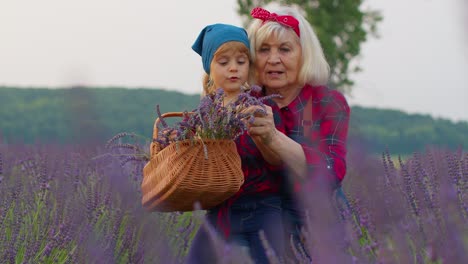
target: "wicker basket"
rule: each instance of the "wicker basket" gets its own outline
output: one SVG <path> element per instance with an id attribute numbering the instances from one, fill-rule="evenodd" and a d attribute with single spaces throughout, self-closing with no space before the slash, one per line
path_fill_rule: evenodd
<path id="1" fill-rule="evenodd" d="M 179 211 L 194 211 L 194 203 L 199 202 L 202 209 L 209 209 L 219 204 L 237 192 L 244 181 L 240 158 L 233 140 L 199 140 L 195 141 L 187 140 L 171 144 L 160 151 L 158 143 L 151 143 L 151 159 L 145 166 L 143 170 L 142 193 L 142 204 L 147 210 L 164 212 Z M 163 113 L 162 118 L 168 117 L 183 116 L 182 112 Z M 153 138 L 157 138 L 159 118 L 154 123 Z M 203 143 L 206 146 L 208 157 L 206 160 Z"/>

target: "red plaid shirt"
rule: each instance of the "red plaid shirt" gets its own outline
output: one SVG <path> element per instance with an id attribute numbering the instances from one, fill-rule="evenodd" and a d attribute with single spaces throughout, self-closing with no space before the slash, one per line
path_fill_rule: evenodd
<path id="1" fill-rule="evenodd" d="M 330 89 L 324 86 L 315 86 L 305 85 L 298 96 L 287 106 L 280 109 L 281 113 L 281 120 L 283 121 L 286 135 L 301 145 L 305 153 L 308 170 L 308 174 L 306 180 L 311 179 L 318 174 L 324 174 L 334 184 L 339 184 L 345 177 L 346 169 L 347 138 L 350 114 L 350 109 L 345 98 L 339 91 Z M 310 135 L 303 135 L 304 128 L 302 123 L 305 107 L 308 101 L 312 96 L 312 126 Z M 295 180 L 294 188 L 297 192 L 301 183 Z"/>
<path id="2" fill-rule="evenodd" d="M 338 184 L 344 178 L 346 171 L 346 146 L 349 121 L 350 109 L 343 95 L 338 91 L 329 89 L 324 86 L 313 86 L 306 85 L 295 99 L 287 106 L 279 109 L 273 101 L 265 102 L 272 107 L 276 128 L 300 144 L 305 153 L 308 170 L 308 179 L 319 173 L 326 171 L 326 176 Z M 241 197 L 251 197 L 271 195 L 280 195 L 286 186 L 285 178 L 287 174 L 283 166 L 272 166 L 266 162 L 251 138 L 246 133 L 237 139 L 236 143 L 241 159 L 245 181 L 237 193 L 218 206 L 218 218 L 217 225 L 224 231 L 225 235 L 229 235 L 229 228 L 228 209 Z M 312 127 L 310 135 L 303 135 L 303 113 L 307 102 L 312 96 Z M 300 191 L 301 182 L 293 181 L 295 191 Z"/>
<path id="3" fill-rule="evenodd" d="M 268 164 L 265 160 L 252 139 L 247 133 L 245 133 L 236 140 L 236 144 L 238 152 L 241 158 L 242 168 L 244 175 L 244 183 L 236 195 L 237 197 L 248 194 L 254 196 L 262 196 L 270 194 L 279 193 L 282 182 L 284 171 L 283 166 L 276 166 Z M 284 125 L 281 121 L 279 107 L 271 100 L 264 103 L 271 106 L 276 128 L 281 132 L 285 133 Z"/>

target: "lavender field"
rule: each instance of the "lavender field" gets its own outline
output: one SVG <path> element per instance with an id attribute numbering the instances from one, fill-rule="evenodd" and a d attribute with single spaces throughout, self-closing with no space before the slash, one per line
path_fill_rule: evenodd
<path id="1" fill-rule="evenodd" d="M 0 144 L 0 263 L 183 263 L 192 237 L 199 227 L 211 228 L 203 223 L 203 210 L 192 213 L 148 213 L 141 207 L 139 190 L 144 159 L 124 158 L 135 149 L 130 145 L 119 145 L 128 150 L 105 148 L 105 142 L 101 145 L 75 146 L 53 145 L 16 145 Z M 370 155 L 354 147 L 348 155 L 349 169 L 342 187 L 351 204 L 338 211 L 335 202 L 328 203 L 317 194 L 312 194 L 309 200 L 308 228 L 304 230 L 307 245 L 315 263 L 468 263 L 468 197 L 466 193 L 468 181 L 468 154 L 462 150 L 456 151 L 437 149 L 430 149 L 395 162 L 385 150 L 380 158 Z M 249 259 L 234 248 L 219 241 L 216 245 L 220 263 L 250 263 Z M 305 262 L 299 250 L 291 263 Z M 272 263 L 277 263 L 273 252 L 269 251 Z M 144 150 L 148 146 L 138 146 Z"/>

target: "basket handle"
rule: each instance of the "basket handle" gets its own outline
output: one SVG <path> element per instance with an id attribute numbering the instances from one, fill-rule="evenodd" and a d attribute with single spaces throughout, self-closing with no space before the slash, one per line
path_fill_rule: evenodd
<path id="1" fill-rule="evenodd" d="M 184 116 L 184 112 L 183 112 L 168 112 L 161 115 L 161 118 L 171 117 L 182 117 Z M 155 119 L 153 130 L 153 139 L 156 139 L 158 135 L 158 124 L 160 123 L 160 119 L 159 117 Z M 151 158 L 159 152 L 159 148 L 158 144 L 153 141 L 150 148 L 151 148 L 150 153 L 151 151 Z M 186 112 L 185 113 L 189 114 L 193 114 L 193 112 Z"/>
<path id="2" fill-rule="evenodd" d="M 182 112 L 169 112 L 161 115 L 162 118 L 171 117 L 183 117 L 184 113 Z M 158 135 L 158 125 L 160 122 L 160 117 L 156 118 L 156 119 L 154 123 L 153 134 L 153 139 L 156 139 Z"/>

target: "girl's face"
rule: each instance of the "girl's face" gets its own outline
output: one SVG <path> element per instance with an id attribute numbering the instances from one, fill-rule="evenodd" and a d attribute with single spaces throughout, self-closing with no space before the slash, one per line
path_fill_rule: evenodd
<path id="1" fill-rule="evenodd" d="M 231 97 L 236 96 L 241 92 L 241 85 L 248 81 L 249 73 L 249 59 L 246 53 L 235 50 L 230 50 L 215 55 L 211 63 L 210 76 L 213 81 L 215 89 L 222 88 L 227 98 Z"/>
<path id="2" fill-rule="evenodd" d="M 275 90 L 292 89 L 297 88 L 302 54 L 301 46 L 297 37 L 294 31 L 288 30 L 279 35 L 272 35 L 264 41 L 256 51 L 255 69 L 259 83 L 265 86 L 266 88 Z"/>

